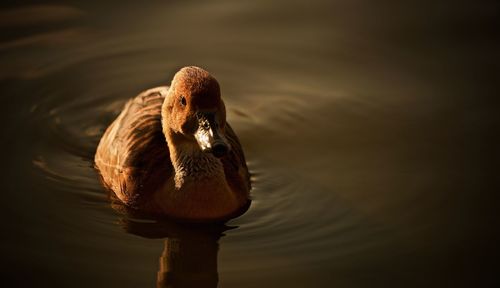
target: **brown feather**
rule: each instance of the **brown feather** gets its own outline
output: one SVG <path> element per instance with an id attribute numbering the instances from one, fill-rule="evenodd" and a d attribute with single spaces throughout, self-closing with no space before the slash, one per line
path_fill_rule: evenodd
<path id="1" fill-rule="evenodd" d="M 95 158 L 95 162 L 104 183 L 109 189 L 115 192 L 119 199 L 129 206 L 137 208 L 152 206 L 148 202 L 154 193 L 163 186 L 166 181 L 173 181 L 174 171 L 169 155 L 169 149 L 161 126 L 161 109 L 168 87 L 160 87 L 143 92 L 135 98 L 127 102 L 123 110 L 117 118 L 106 130 L 99 144 Z M 243 152 L 238 138 L 229 124 L 227 123 L 225 129 L 226 138 L 230 145 L 231 149 L 228 154 L 221 159 L 227 180 L 232 190 L 236 192 L 240 201 L 244 202 L 248 201 L 250 186 L 250 177 Z"/>
<path id="2" fill-rule="evenodd" d="M 165 96 L 166 86 L 146 91 L 128 102 L 119 116 L 108 128 L 104 134 L 98 147 L 95 159 L 95 163 L 101 174 L 104 183 L 117 194 L 118 198 L 129 205 L 139 207 L 147 200 L 148 196 L 160 187 L 167 180 L 173 177 L 173 169 L 169 156 L 169 151 L 161 125 L 161 109 Z"/>

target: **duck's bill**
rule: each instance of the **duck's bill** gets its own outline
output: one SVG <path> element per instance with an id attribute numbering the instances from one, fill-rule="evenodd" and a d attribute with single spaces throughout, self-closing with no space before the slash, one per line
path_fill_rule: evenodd
<path id="1" fill-rule="evenodd" d="M 217 157 L 222 157 L 228 153 L 229 146 L 213 115 L 207 113 L 198 118 L 199 122 L 197 131 L 194 135 L 202 151 L 212 154 Z"/>

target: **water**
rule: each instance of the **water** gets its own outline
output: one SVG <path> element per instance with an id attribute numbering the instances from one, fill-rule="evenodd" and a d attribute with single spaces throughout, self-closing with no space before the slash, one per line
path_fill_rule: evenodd
<path id="1" fill-rule="evenodd" d="M 497 266 L 490 264 L 497 252 L 494 169 L 498 159 L 492 136 L 498 127 L 491 100 L 495 93 L 494 79 L 498 79 L 498 46 L 494 22 L 499 6 L 492 1 L 474 4 L 424 2 L 406 3 L 355 1 L 315 1 L 305 4 L 277 1 L 154 2 L 147 5 L 115 3 L 97 4 L 70 1 L 65 4 L 3 4 L 0 13 L 0 89 L 4 102 L 1 115 L 4 125 L 1 144 L 3 155 L 3 219 L 2 254 L 6 264 L 4 281 L 15 287 L 168 287 L 351 287 L 488 287 L 497 281 Z M 253 177 L 252 205 L 246 214 L 221 226 L 193 227 L 159 221 L 130 213 L 117 203 L 111 203 L 93 167 L 93 156 L 100 136 L 127 100 L 145 89 L 168 84 L 176 70 L 185 65 L 196 65 L 208 69 L 220 82 L 230 122 L 242 142 Z"/>

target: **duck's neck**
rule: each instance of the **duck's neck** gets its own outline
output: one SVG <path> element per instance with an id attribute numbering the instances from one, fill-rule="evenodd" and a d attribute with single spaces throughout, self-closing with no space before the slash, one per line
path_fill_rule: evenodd
<path id="1" fill-rule="evenodd" d="M 225 178 L 224 169 L 221 161 L 209 153 L 202 152 L 197 143 L 192 143 L 186 140 L 172 132 L 166 134 L 166 137 L 170 153 L 170 157 L 175 173 L 174 179 L 176 189 L 180 190 L 189 185 L 200 183 L 217 185 L 221 185 L 223 183 L 213 183 L 223 181 L 225 186 Z"/>
<path id="2" fill-rule="evenodd" d="M 202 152 L 195 148 L 181 146 L 176 149 L 178 149 L 175 153 L 171 153 L 171 159 L 175 172 L 175 186 L 178 190 L 191 183 L 192 184 L 199 181 L 205 182 L 223 181 L 225 180 L 224 171 L 222 164 L 219 160 L 212 155 Z"/>

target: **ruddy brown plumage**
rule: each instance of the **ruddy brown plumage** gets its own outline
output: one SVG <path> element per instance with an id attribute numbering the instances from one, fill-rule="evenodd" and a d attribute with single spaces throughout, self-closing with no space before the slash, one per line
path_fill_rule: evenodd
<path id="1" fill-rule="evenodd" d="M 235 216 L 248 206 L 250 185 L 249 174 L 240 142 L 232 129 L 226 122 L 225 107 L 220 95 L 219 84 L 209 73 L 200 68 L 191 66 L 181 69 L 175 76 L 170 87 L 160 87 L 148 90 L 128 102 L 118 117 L 108 128 L 101 139 L 95 157 L 95 163 L 101 174 L 103 182 L 123 202 L 129 206 L 145 211 L 193 221 L 205 221 L 227 219 Z"/>

